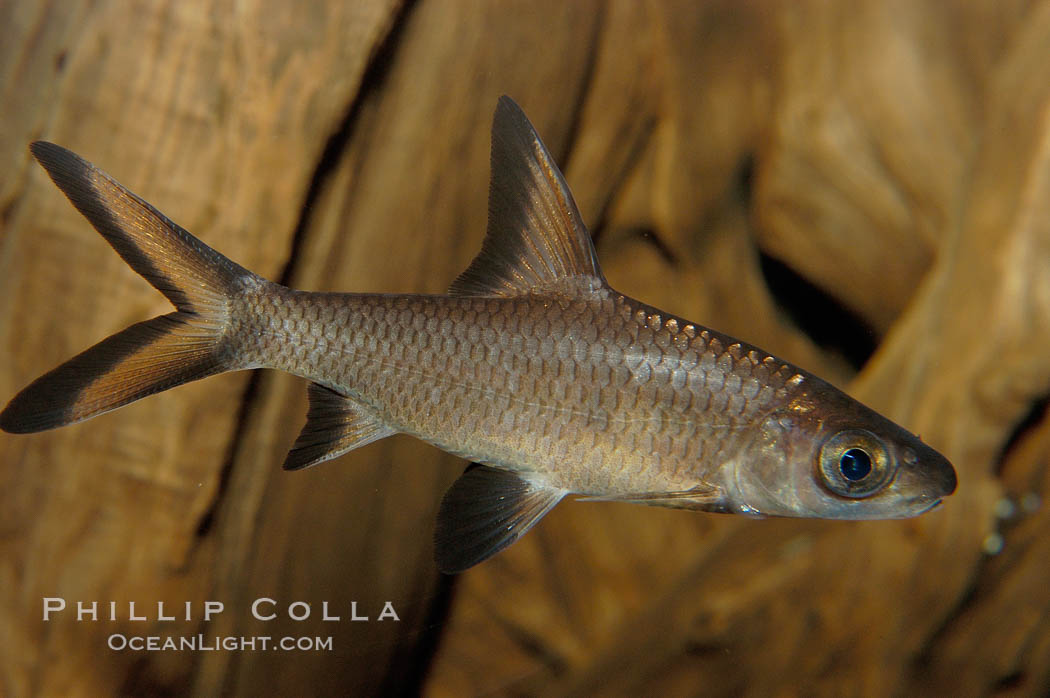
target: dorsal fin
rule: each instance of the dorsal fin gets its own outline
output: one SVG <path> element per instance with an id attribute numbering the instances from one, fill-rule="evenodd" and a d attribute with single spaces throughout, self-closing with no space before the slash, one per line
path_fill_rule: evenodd
<path id="1" fill-rule="evenodd" d="M 560 171 L 520 107 L 510 97 L 502 96 L 497 106 L 492 129 L 491 176 L 487 233 L 479 254 L 450 287 L 449 294 L 465 296 L 514 296 L 528 294 L 557 293 L 574 296 L 595 294 L 606 287 L 589 233 Z"/>

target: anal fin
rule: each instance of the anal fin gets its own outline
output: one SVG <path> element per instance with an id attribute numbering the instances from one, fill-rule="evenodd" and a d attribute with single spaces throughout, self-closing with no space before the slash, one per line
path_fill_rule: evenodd
<path id="1" fill-rule="evenodd" d="M 524 534 L 558 503 L 566 492 L 540 486 L 521 477 L 513 472 L 473 463 L 445 494 L 438 513 L 435 537 L 435 555 L 438 568 L 446 574 L 454 574 L 465 570 L 489 558 L 507 547 Z"/>
<path id="2" fill-rule="evenodd" d="M 287 470 L 297 470 L 333 459 L 349 451 L 393 434 L 397 431 L 383 423 L 358 403 L 320 384 L 313 383 L 308 387 L 309 406 L 307 421 L 284 463 L 283 468 Z"/>

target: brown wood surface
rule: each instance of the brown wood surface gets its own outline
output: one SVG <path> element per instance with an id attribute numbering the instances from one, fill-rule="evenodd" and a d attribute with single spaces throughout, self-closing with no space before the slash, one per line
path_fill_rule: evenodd
<path id="1" fill-rule="evenodd" d="M 838 383 L 922 436 L 957 464 L 960 488 L 940 509 L 918 519 L 892 522 L 759 521 L 624 505 L 565 503 L 507 552 L 450 582 L 431 563 L 433 519 L 440 496 L 464 464 L 406 437 L 394 437 L 308 471 L 285 474 L 279 467 L 306 414 L 302 381 L 273 373 L 237 374 L 195 383 L 74 427 L 34 436 L 0 435 L 0 691 L 3 695 L 425 693 L 429 694 L 1046 695 L 1050 686 L 1050 214 L 1050 1 L 804 2 L 362 0 L 358 2 L 19 2 L 0 3 L 0 398 L 104 336 L 166 310 L 166 302 L 120 261 L 33 163 L 26 146 L 35 137 L 55 141 L 86 156 L 222 252 L 259 273 L 307 289 L 440 293 L 477 252 L 484 229 L 490 117 L 500 93 L 521 103 L 566 173 L 612 285 L 631 295 L 765 347 Z M 331 652 L 118 652 L 106 648 L 111 633 L 189 636 L 332 636 Z M 120 603 L 120 620 L 76 621 L 72 612 L 42 622 L 42 598 Z M 194 603 L 192 621 L 128 621 L 127 602 Z M 260 596 L 279 600 L 277 621 L 256 622 L 247 609 Z M 311 619 L 295 622 L 282 610 L 296 600 L 312 604 Z M 204 623 L 202 601 L 222 600 L 228 610 Z M 401 621 L 375 620 L 387 600 Z M 372 622 L 348 622 L 351 600 Z M 344 620 L 322 621 L 322 600 Z"/>

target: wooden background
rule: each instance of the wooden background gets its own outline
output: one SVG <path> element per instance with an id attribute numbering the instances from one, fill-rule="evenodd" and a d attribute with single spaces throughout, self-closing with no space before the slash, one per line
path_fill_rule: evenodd
<path id="1" fill-rule="evenodd" d="M 31 161 L 26 144 L 45 137 L 83 154 L 230 257 L 265 276 L 308 289 L 440 293 L 472 258 L 484 233 L 490 117 L 500 93 L 519 100 L 565 171 L 613 285 L 626 293 L 758 344 L 827 377 L 916 432 L 954 460 L 959 491 L 930 516 L 895 522 L 757 521 L 623 505 L 564 503 L 512 550 L 451 581 L 435 572 L 430 536 L 437 502 L 464 464 L 402 436 L 305 472 L 278 469 L 305 416 L 302 382 L 275 373 L 235 374 L 196 383 L 77 426 L 35 436 L 0 435 L 0 692 L 6 695 L 412 693 L 435 695 L 688 693 L 698 695 L 1044 695 L 1050 691 L 1050 414 L 1050 2 L 1012 0 L 800 2 L 369 0 L 289 3 L 277 0 L 2 0 L 0 21 L 0 401 L 61 361 L 127 324 L 166 311 L 166 302 L 123 265 Z M 334 637 L 331 652 L 115 652 L 105 646 L 110 634 L 196 634 Z M 76 621 L 70 613 L 42 622 L 42 597 L 92 602 L 223 601 L 227 610 L 214 620 L 147 621 Z M 314 606 L 310 620 L 254 621 L 247 608 L 259 596 Z M 400 623 L 375 621 L 384 600 L 398 609 Z M 318 617 L 324 599 L 345 619 L 335 624 Z M 352 600 L 373 622 L 347 622 Z"/>

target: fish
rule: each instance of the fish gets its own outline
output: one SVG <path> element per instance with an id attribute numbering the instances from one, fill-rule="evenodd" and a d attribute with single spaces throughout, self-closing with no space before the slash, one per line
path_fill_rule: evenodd
<path id="1" fill-rule="evenodd" d="M 0 414 L 0 429 L 28 434 L 79 422 L 179 385 L 228 371 L 269 367 L 309 380 L 307 420 L 282 466 L 293 471 L 328 461 L 395 433 L 409 434 L 472 463 L 444 494 L 435 524 L 434 553 L 438 570 L 453 575 L 488 559 L 524 535 L 565 497 L 747 515 L 858 520 L 904 518 L 928 512 L 956 489 L 956 472 L 948 460 L 913 434 L 818 377 L 763 350 L 614 291 L 604 278 L 591 237 L 561 172 L 519 105 L 503 95 L 493 118 L 488 223 L 480 252 L 444 295 L 331 293 L 296 290 L 266 280 L 215 251 L 83 158 L 55 144 L 37 140 L 29 149 L 59 188 L 124 260 L 172 303 L 175 310 L 118 332 L 39 378 L 17 394 Z"/>

